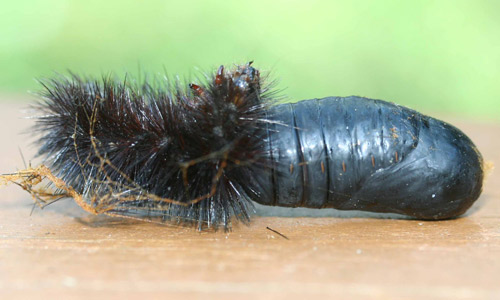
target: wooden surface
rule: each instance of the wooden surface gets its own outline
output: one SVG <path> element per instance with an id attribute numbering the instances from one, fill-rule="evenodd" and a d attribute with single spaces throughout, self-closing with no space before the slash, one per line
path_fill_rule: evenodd
<path id="1" fill-rule="evenodd" d="M 295 299 L 309 298 L 360 299 L 368 296 L 377 299 L 500 299 L 500 172 L 493 172 L 487 179 L 483 194 L 467 216 L 456 220 L 432 222 L 375 218 L 372 214 L 347 214 L 330 210 L 321 212 L 324 217 L 302 217 L 317 214 L 311 210 L 292 212 L 299 217 L 280 217 L 291 210 L 272 210 L 254 218 L 251 226 L 235 225 L 232 232 L 198 232 L 191 228 L 179 228 L 87 215 L 69 199 L 30 214 L 32 206 L 29 195 L 13 186 L 0 189 L 0 299 L 49 298 L 60 296 L 67 298 L 163 298 L 174 296 L 180 298 L 260 298 Z M 1 104 L 0 109 L 1 130 L 0 173 L 8 172 L 23 167 L 18 145 L 28 159 L 34 151 L 29 145 L 29 135 L 18 134 L 32 122 L 22 119 L 21 104 Z M 486 159 L 500 165 L 500 125 L 455 122 L 474 140 Z M 270 227 L 288 236 L 289 241 L 265 228 Z"/>

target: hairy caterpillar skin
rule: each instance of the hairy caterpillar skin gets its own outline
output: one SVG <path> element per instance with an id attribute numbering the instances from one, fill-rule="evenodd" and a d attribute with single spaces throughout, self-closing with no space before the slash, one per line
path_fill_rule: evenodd
<path id="1" fill-rule="evenodd" d="M 293 104 L 274 105 L 273 92 L 262 81 L 260 73 L 248 63 L 228 71 L 222 66 L 203 84 L 190 84 L 188 88 L 162 80 L 140 83 L 121 82 L 107 78 L 100 80 L 85 79 L 75 75 L 44 81 L 43 101 L 37 107 L 43 114 L 37 119 L 36 130 L 41 133 L 39 155 L 45 157 L 44 165 L 1 177 L 2 181 L 14 181 L 31 193 L 37 203 L 43 206 L 64 197 L 71 197 L 88 212 L 163 222 L 168 221 L 197 224 L 199 228 L 223 226 L 229 228 L 232 216 L 244 222 L 250 221 L 251 200 L 267 205 L 320 208 L 333 207 L 337 209 L 400 213 L 421 219 L 445 219 L 463 214 L 479 196 L 482 187 L 483 173 L 481 155 L 468 137 L 451 125 L 403 107 L 383 101 L 357 97 L 313 99 Z M 55 193 L 35 187 L 44 179 L 50 180 Z"/>

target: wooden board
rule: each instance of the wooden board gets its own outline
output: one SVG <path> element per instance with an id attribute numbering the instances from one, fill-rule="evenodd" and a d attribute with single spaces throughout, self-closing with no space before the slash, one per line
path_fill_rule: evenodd
<path id="1" fill-rule="evenodd" d="M 375 299 L 500 299 L 500 180 L 499 171 L 488 176 L 482 197 L 466 217 L 450 221 L 428 222 L 379 218 L 372 214 L 303 210 L 293 211 L 294 217 L 282 217 L 290 213 L 289 209 L 259 209 L 261 216 L 255 216 L 251 226 L 235 225 L 232 232 L 198 232 L 191 228 L 179 228 L 98 216 L 89 216 L 70 200 L 54 204 L 41 211 L 36 208 L 30 216 L 32 205 L 29 195 L 13 186 L 0 189 L 0 299 L 47 298 L 83 298 L 94 297 L 114 299 L 122 298 L 193 298 L 252 299 L 256 298 L 301 299 L 305 297 L 344 299 L 360 299 L 368 296 Z M 32 123 L 22 117 L 21 104 L 0 104 L 1 129 L 0 172 L 5 173 L 23 167 L 18 145 L 27 159 L 35 152 L 29 145 L 29 135 L 18 135 Z M 500 164 L 500 125 L 456 122 L 475 141 L 487 160 Z M 289 241 L 265 228 L 274 229 L 286 235 Z"/>

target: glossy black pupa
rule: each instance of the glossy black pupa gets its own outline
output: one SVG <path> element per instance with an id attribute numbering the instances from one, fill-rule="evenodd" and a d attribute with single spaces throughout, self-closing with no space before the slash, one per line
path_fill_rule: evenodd
<path id="1" fill-rule="evenodd" d="M 266 205 L 398 213 L 422 220 L 438 220 L 456 217 L 464 213 L 480 195 L 483 181 L 483 161 L 480 153 L 470 139 L 454 126 L 393 103 L 354 96 L 305 100 L 292 104 L 275 104 L 275 94 L 251 62 L 228 70 L 222 66 L 204 82 L 185 86 L 161 78 L 138 83 L 132 80 L 121 81 L 106 77 L 99 80 L 70 75 L 40 81 L 45 89 L 40 93 L 41 100 L 36 107 L 40 113 L 34 128 L 40 135 L 38 154 L 44 158 L 43 165 L 2 176 L 4 182 L 15 182 L 29 192 L 41 207 L 65 197 L 72 198 L 89 213 L 126 217 L 155 222 L 176 222 L 196 225 L 199 229 L 224 227 L 230 228 L 232 218 L 248 223 L 253 201 Z"/>

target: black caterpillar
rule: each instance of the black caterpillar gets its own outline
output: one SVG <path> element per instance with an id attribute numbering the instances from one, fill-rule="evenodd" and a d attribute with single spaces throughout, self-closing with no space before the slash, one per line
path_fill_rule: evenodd
<path id="1" fill-rule="evenodd" d="M 267 205 L 393 212 L 428 220 L 453 218 L 464 213 L 480 195 L 483 181 L 483 163 L 481 155 L 469 138 L 453 126 L 396 104 L 359 97 L 332 97 L 302 101 L 295 104 L 275 104 L 273 90 L 262 82 L 260 73 L 249 63 L 228 71 L 222 66 L 203 84 L 191 84 L 187 88 L 161 80 L 138 83 L 105 78 L 101 80 L 85 79 L 75 75 L 43 81 L 42 101 L 37 107 L 42 113 L 34 128 L 41 133 L 39 154 L 45 157 L 44 165 L 1 177 L 5 181 L 14 181 L 30 192 L 38 204 L 42 206 L 64 197 L 73 197 L 81 207 L 92 213 L 135 218 L 143 220 L 194 223 L 200 228 L 224 226 L 229 229 L 232 216 L 244 222 L 250 222 L 251 200 Z M 45 179 L 49 180 L 55 191 L 34 187 Z"/>

